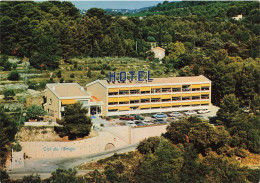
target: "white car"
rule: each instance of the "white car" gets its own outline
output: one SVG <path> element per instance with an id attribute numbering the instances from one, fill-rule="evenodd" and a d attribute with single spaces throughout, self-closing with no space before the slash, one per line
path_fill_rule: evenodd
<path id="1" fill-rule="evenodd" d="M 136 122 L 130 121 L 126 121 L 127 125 L 132 127 L 136 127 L 138 126 L 134 123 Z"/>
<path id="2" fill-rule="evenodd" d="M 153 125 L 155 123 L 153 123 L 149 120 L 144 120 L 143 122 L 148 125 Z"/>
<path id="3" fill-rule="evenodd" d="M 173 113 L 169 113 L 168 116 L 171 117 L 180 117 L 178 118 L 182 117 L 182 113 L 178 112 L 171 112 Z"/>
<path id="4" fill-rule="evenodd" d="M 188 111 L 183 113 L 188 116 L 194 115 L 198 114 L 194 111 Z"/>
<path id="5" fill-rule="evenodd" d="M 201 109 L 203 110 L 199 110 L 198 113 L 201 114 L 209 113 L 211 111 L 208 109 Z"/>

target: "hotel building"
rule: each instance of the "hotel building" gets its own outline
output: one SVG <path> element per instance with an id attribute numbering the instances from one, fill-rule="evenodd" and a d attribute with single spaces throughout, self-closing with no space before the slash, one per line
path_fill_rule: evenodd
<path id="1" fill-rule="evenodd" d="M 44 104 L 43 105 L 44 109 L 48 114 L 50 118 L 54 121 L 56 121 L 56 119 L 60 119 L 65 116 L 64 115 L 65 107 L 68 105 L 78 102 L 82 103 L 83 107 L 89 108 L 88 109 L 88 115 L 93 114 L 97 115 L 101 115 L 102 105 L 103 107 L 103 102 L 94 96 L 92 96 L 82 87 L 79 84 L 75 83 L 52 83 L 46 85 L 44 100 Z"/>
<path id="2" fill-rule="evenodd" d="M 88 93 L 102 101 L 104 105 L 103 104 L 101 115 L 107 116 L 133 114 L 152 113 L 164 112 L 193 110 L 208 109 L 211 102 L 211 81 L 202 75 L 198 76 L 186 77 L 155 78 L 151 81 L 147 81 L 139 82 L 141 81 L 111 82 L 104 80 L 97 80 L 86 85 L 86 89 Z"/>

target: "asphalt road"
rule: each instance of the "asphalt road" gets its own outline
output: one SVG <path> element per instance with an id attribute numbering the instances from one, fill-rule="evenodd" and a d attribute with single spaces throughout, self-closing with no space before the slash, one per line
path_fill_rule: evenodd
<path id="1" fill-rule="evenodd" d="M 31 159 L 25 160 L 24 164 L 24 168 L 14 169 L 12 171 L 8 171 L 8 173 L 11 179 L 20 179 L 27 175 L 36 174 L 40 175 L 42 179 L 48 178 L 50 177 L 52 172 L 56 170 L 57 168 L 61 168 L 65 169 L 72 168 L 80 164 L 91 161 L 105 158 L 111 156 L 115 153 L 123 153 L 135 150 L 138 144 L 132 144 L 124 147 L 98 153 L 95 154 L 76 157 L 66 158 L 59 158 L 37 159 Z M 84 174 L 90 171 L 91 170 L 80 170 L 79 169 L 78 174 Z"/>

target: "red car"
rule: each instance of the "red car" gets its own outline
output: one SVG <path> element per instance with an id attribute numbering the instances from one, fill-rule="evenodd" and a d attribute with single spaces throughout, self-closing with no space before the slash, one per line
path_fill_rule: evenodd
<path id="1" fill-rule="evenodd" d="M 121 115 L 120 120 L 133 120 L 136 119 L 132 116 L 122 116 Z"/>

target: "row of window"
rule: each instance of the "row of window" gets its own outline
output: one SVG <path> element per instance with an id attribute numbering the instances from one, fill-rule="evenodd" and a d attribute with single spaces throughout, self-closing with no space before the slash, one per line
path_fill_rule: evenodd
<path id="1" fill-rule="evenodd" d="M 198 91 L 207 91 L 209 90 L 209 86 L 205 86 L 207 87 L 195 88 L 186 87 L 178 88 L 160 88 L 138 89 L 128 90 L 130 89 L 111 89 L 108 91 L 108 95 L 121 95 L 138 94 L 142 94 L 159 93 L 164 93 L 179 92 Z"/>
<path id="2" fill-rule="evenodd" d="M 166 106 L 138 106 L 127 107 L 119 108 L 121 107 L 117 108 L 113 107 L 112 108 L 108 108 L 108 112 L 113 112 L 124 111 L 141 110 L 158 109 L 171 108 L 175 108 L 188 107 L 205 106 L 209 106 L 209 103 L 204 103 L 202 104 L 182 104 L 178 105 Z"/>
<path id="3" fill-rule="evenodd" d="M 200 96 L 180 97 L 175 97 L 163 99 L 159 98 L 151 98 L 136 100 L 127 99 L 123 101 L 120 101 L 120 98 L 119 101 L 113 101 L 113 100 L 108 102 L 108 105 L 114 105 L 123 104 L 127 104 L 144 103 L 148 103 L 163 102 L 180 101 L 198 100 L 200 100 L 209 99 L 209 95 L 201 95 L 201 98 Z"/>

